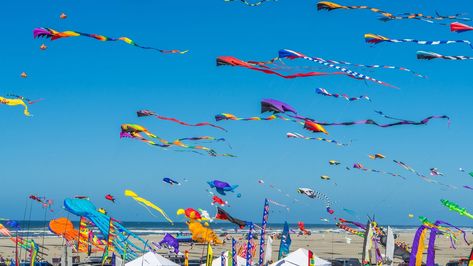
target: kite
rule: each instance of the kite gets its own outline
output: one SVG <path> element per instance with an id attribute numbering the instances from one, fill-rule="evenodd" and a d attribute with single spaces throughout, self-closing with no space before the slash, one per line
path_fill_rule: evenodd
<path id="1" fill-rule="evenodd" d="M 153 243 L 158 249 L 162 249 L 160 248 L 165 247 L 169 249 L 172 248 L 172 249 L 175 254 L 179 254 L 179 243 L 177 239 L 168 233 L 166 233 L 162 240 L 159 242 L 158 243 L 154 242 Z"/>
<path id="2" fill-rule="evenodd" d="M 329 163 L 331 165 L 340 165 L 340 162 L 335 160 L 330 160 Z"/>
<path id="3" fill-rule="evenodd" d="M 188 208 L 186 209 L 178 209 L 177 211 L 177 215 L 184 215 L 188 218 L 192 220 L 202 220 L 202 217 L 198 211 L 192 208 Z"/>
<path id="4" fill-rule="evenodd" d="M 157 135 L 153 134 L 147 129 L 142 126 L 135 124 L 122 124 L 121 129 L 120 138 L 131 138 L 139 140 L 153 146 L 158 146 L 163 148 L 167 148 L 171 146 L 175 146 L 183 148 L 201 150 L 207 151 L 210 156 L 219 156 L 236 157 L 231 154 L 219 154 L 214 150 L 210 148 L 204 146 L 198 145 L 187 145 L 181 142 L 187 140 L 196 141 L 203 140 L 222 141 L 226 140 L 222 138 L 216 138 L 208 136 L 197 137 L 185 138 L 177 139 L 171 142 L 162 138 L 158 137 Z M 145 138 L 142 134 L 144 134 L 150 138 L 156 139 L 161 143 L 157 143 L 151 140 Z"/>
<path id="5" fill-rule="evenodd" d="M 369 155 L 368 156 L 369 158 L 374 160 L 375 159 L 384 159 L 385 157 L 384 155 L 377 153 L 379 154 Z"/>
<path id="6" fill-rule="evenodd" d="M 49 208 L 51 212 L 52 211 L 54 211 L 51 208 L 53 201 L 50 199 L 46 199 L 46 197 L 41 197 L 33 195 L 29 195 L 29 199 L 39 202 L 41 204 L 43 208 Z"/>
<path id="7" fill-rule="evenodd" d="M 414 215 L 412 214 L 408 214 L 408 217 L 412 219 L 413 217 L 414 219 Z"/>
<path id="8" fill-rule="evenodd" d="M 454 211 L 458 213 L 462 216 L 469 217 L 467 218 L 473 219 L 473 214 L 469 213 L 466 209 L 461 207 L 457 204 L 448 200 L 443 199 L 439 200 L 441 201 L 442 205 L 446 207 L 452 211 Z"/>
<path id="9" fill-rule="evenodd" d="M 114 203 L 115 203 L 115 197 L 111 196 L 113 195 L 108 194 L 105 196 L 105 200 L 106 199 Z"/>
<path id="10" fill-rule="evenodd" d="M 28 76 L 26 72 L 22 72 L 20 75 L 21 78 L 27 78 Z"/>
<path id="11" fill-rule="evenodd" d="M 125 190 L 124 193 L 125 196 L 133 198 L 136 201 L 142 206 L 147 209 L 150 214 L 154 216 L 155 215 L 151 213 L 147 207 L 150 207 L 155 210 L 159 212 L 166 220 L 172 224 L 174 224 L 173 222 L 164 211 L 153 203 L 149 201 L 148 200 L 138 196 L 136 193 L 130 190 Z"/>
<path id="12" fill-rule="evenodd" d="M 321 58 L 314 57 L 310 57 L 294 51 L 287 49 L 283 49 L 279 51 L 279 58 L 295 59 L 299 58 L 318 63 L 327 67 L 333 68 L 346 74 L 346 75 L 356 79 L 363 80 L 368 80 L 384 86 L 393 87 L 392 85 L 365 75 L 340 66 L 336 65 L 325 60 Z M 338 71 L 333 73 L 339 73 Z"/>
<path id="13" fill-rule="evenodd" d="M 417 51 L 416 55 L 417 57 L 417 59 L 424 60 L 440 59 L 451 60 L 473 60 L 473 57 L 469 56 L 456 56 L 442 55 L 437 53 L 431 52 L 421 51 Z"/>
<path id="14" fill-rule="evenodd" d="M 323 175 L 319 177 L 323 180 L 330 180 L 331 178 L 330 177 L 326 175 Z"/>
<path id="15" fill-rule="evenodd" d="M 192 220 L 187 222 L 188 228 L 192 235 L 192 240 L 198 243 L 207 243 L 222 244 L 222 242 L 218 237 L 216 233 L 209 228 L 205 227 L 199 222 L 194 220 L 193 222 Z"/>
<path id="16" fill-rule="evenodd" d="M 137 112 L 137 116 L 140 117 L 152 116 L 158 119 L 163 120 L 170 121 L 186 126 L 209 126 L 220 129 L 226 132 L 227 130 L 219 126 L 214 125 L 208 122 L 202 122 L 194 124 L 190 124 L 173 118 L 161 116 L 152 111 L 148 110 L 140 110 L 138 111 Z"/>
<path id="17" fill-rule="evenodd" d="M 170 178 L 166 178 L 168 177 L 164 178 L 163 177 L 163 182 L 167 183 L 171 185 L 181 185 L 180 183 Z"/>
<path id="18" fill-rule="evenodd" d="M 246 0 L 239 0 L 242 3 L 248 6 L 252 7 L 259 6 L 264 3 L 267 2 L 273 1 L 271 0 L 262 0 L 252 3 Z M 238 1 L 238 0 L 224 0 L 224 2 L 231 2 Z"/>
<path id="19" fill-rule="evenodd" d="M 24 111 L 23 112 L 25 116 L 31 116 L 30 112 L 28 111 L 28 107 L 26 103 L 21 99 L 15 98 L 17 99 L 13 99 L 5 98 L 0 96 L 0 104 L 2 104 L 10 106 L 15 106 L 20 105 L 24 107 Z"/>
<path id="20" fill-rule="evenodd" d="M 311 231 L 306 229 L 305 226 L 304 222 L 299 221 L 298 223 L 298 227 L 300 231 L 300 234 L 303 235 L 311 235 Z"/>
<path id="21" fill-rule="evenodd" d="M 320 222 L 321 221 L 328 223 L 329 223 L 329 220 L 325 218 L 320 218 Z"/>
<path id="22" fill-rule="evenodd" d="M 470 172 L 469 174 L 472 178 L 473 176 L 473 172 Z"/>
<path id="23" fill-rule="evenodd" d="M 463 43 L 469 45 L 473 50 L 473 46 L 472 43 L 468 40 L 450 40 L 432 41 L 428 41 L 412 39 L 390 39 L 386 37 L 380 35 L 369 33 L 364 35 L 365 41 L 368 43 L 373 44 L 377 44 L 383 42 L 399 43 L 410 42 L 419 44 L 424 45 L 433 45 L 446 44 L 459 43 Z"/>
<path id="24" fill-rule="evenodd" d="M 363 9 L 368 10 L 375 13 L 381 14 L 382 18 L 378 18 L 382 21 L 396 20 L 409 19 L 414 19 L 423 20 L 427 22 L 434 22 L 430 20 L 451 20 L 455 19 L 460 20 L 465 20 L 469 21 L 469 18 L 463 18 L 459 17 L 461 14 L 452 15 L 448 16 L 442 16 L 437 13 L 436 16 L 430 16 L 418 13 L 408 13 L 399 15 L 395 15 L 391 13 L 375 8 L 367 6 L 345 6 L 332 2 L 326 1 L 322 1 L 317 4 L 317 10 L 325 10 L 330 11 L 338 9 Z"/>
<path id="25" fill-rule="evenodd" d="M 253 70 L 262 72 L 266 74 L 273 74 L 283 78 L 289 79 L 303 77 L 317 76 L 336 75 L 347 75 L 346 73 L 340 72 L 317 72 L 297 73 L 290 75 L 284 75 L 278 72 L 277 69 L 273 69 L 267 66 L 262 65 L 254 62 L 249 61 L 247 62 L 231 56 L 219 56 L 216 61 L 217 66 L 231 66 L 244 67 Z"/>
<path id="26" fill-rule="evenodd" d="M 223 206 L 228 205 L 228 201 L 224 201 L 224 200 L 215 195 L 212 198 L 212 200 L 211 205 L 215 205 L 216 203 L 220 205 L 221 206 Z"/>
<path id="27" fill-rule="evenodd" d="M 341 143 L 337 141 L 319 137 L 307 137 L 298 133 L 294 133 L 288 132 L 287 134 L 286 132 L 286 137 L 291 138 L 295 138 L 309 140 L 313 140 L 322 141 L 335 144 L 338 146 L 348 146 L 348 144 Z"/>
<path id="28" fill-rule="evenodd" d="M 239 185 L 234 185 L 232 186 L 228 183 L 223 181 L 215 180 L 211 181 L 208 181 L 207 183 L 210 187 L 211 188 L 215 188 L 218 193 L 222 195 L 226 195 L 225 191 L 226 192 L 235 192 L 235 190 L 238 186 Z"/>
<path id="29" fill-rule="evenodd" d="M 66 19 L 67 17 L 67 15 L 65 13 L 61 13 L 59 17 L 61 19 Z"/>
<path id="30" fill-rule="evenodd" d="M 312 199 L 319 199 L 324 201 L 326 205 L 326 210 L 329 214 L 333 214 L 334 212 L 335 211 L 331 209 L 331 204 L 330 200 L 325 194 L 318 192 L 314 191 L 313 189 L 307 188 L 298 188 L 297 191 L 298 193 L 303 194 L 307 196 Z"/>
<path id="31" fill-rule="evenodd" d="M 124 260 L 134 259 L 150 248 L 147 242 L 123 226 L 116 220 L 98 211 L 96 207 L 90 201 L 81 199 L 72 199 L 68 198 L 64 200 L 64 207 L 66 211 L 78 216 L 84 217 L 96 226 L 106 242 L 105 252 L 112 251 L 123 256 Z"/>
<path id="32" fill-rule="evenodd" d="M 390 175 L 395 177 L 399 177 L 405 180 L 406 178 L 401 175 L 394 173 L 382 171 L 374 169 L 365 168 L 362 164 L 358 163 L 355 163 L 353 166 L 353 168 L 362 170 L 368 172 L 368 171 L 371 172 L 380 173 Z"/>
<path id="33" fill-rule="evenodd" d="M 229 213 L 228 213 L 221 208 L 219 207 L 217 207 L 217 213 L 215 219 L 223 220 L 227 220 L 232 223 L 237 225 L 242 229 L 247 225 L 251 223 L 232 217 Z"/>
<path id="34" fill-rule="evenodd" d="M 81 32 L 69 31 L 59 32 L 53 29 L 49 28 L 40 28 L 42 27 L 33 29 L 33 34 L 34 38 L 39 38 L 44 37 L 53 41 L 62 38 L 75 37 L 82 36 L 92 38 L 101 41 L 122 41 L 130 45 L 140 48 L 150 50 L 154 50 L 160 52 L 164 54 L 184 54 L 188 52 L 188 50 L 183 51 L 177 50 L 165 50 L 159 49 L 152 47 L 142 46 L 136 43 L 128 37 L 124 37 L 114 38 L 96 34 L 82 33 Z"/>
<path id="35" fill-rule="evenodd" d="M 326 96 L 337 98 L 343 98 L 351 102 L 351 101 L 355 101 L 363 99 L 365 99 L 369 101 L 371 101 L 371 100 L 368 96 L 350 97 L 348 95 L 344 94 L 336 94 L 338 93 L 333 94 L 329 93 L 326 89 L 322 88 L 316 88 L 316 93 L 321 95 Z"/>
<path id="36" fill-rule="evenodd" d="M 463 187 L 470 190 L 473 190 L 473 187 L 467 186 L 469 185 L 464 185 Z"/>
<path id="37" fill-rule="evenodd" d="M 430 175 L 433 176 L 444 176 L 444 174 L 440 172 L 437 168 L 430 168 Z"/>
<path id="38" fill-rule="evenodd" d="M 328 135 L 328 133 L 325 129 L 324 127 L 317 123 L 309 120 L 305 120 L 304 125 L 304 129 L 306 129 L 315 133 L 323 133 L 327 135 Z"/>
<path id="39" fill-rule="evenodd" d="M 88 247 L 90 243 L 99 249 L 97 250 L 105 250 L 101 246 L 106 244 L 106 241 L 99 238 L 86 228 L 83 232 L 79 232 L 79 230 L 75 229 L 72 222 L 68 219 L 64 217 L 54 219 L 49 222 L 49 230 L 56 235 L 63 237 L 65 240 L 70 242 L 79 240 L 79 245 L 78 252 L 87 252 L 87 248 L 81 248 L 79 247 L 84 246 Z M 79 235 L 83 236 L 84 238 L 80 237 Z"/>
<path id="40" fill-rule="evenodd" d="M 454 22 L 450 24 L 450 29 L 452 32 L 456 32 L 460 33 L 473 30 L 473 27 L 468 25 L 463 24 L 458 22 Z"/>
<path id="41" fill-rule="evenodd" d="M 43 43 L 40 47 L 41 50 L 46 50 L 47 48 L 48 47 L 44 44 Z"/>

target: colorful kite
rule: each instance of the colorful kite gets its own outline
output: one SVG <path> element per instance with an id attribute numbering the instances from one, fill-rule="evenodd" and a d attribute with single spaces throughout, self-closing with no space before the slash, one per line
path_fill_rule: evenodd
<path id="1" fill-rule="evenodd" d="M 208 181 L 207 183 L 210 187 L 211 188 L 215 188 L 218 193 L 222 195 L 226 195 L 226 192 L 235 192 L 235 189 L 238 188 L 238 185 L 233 185 L 233 186 L 226 182 L 218 180 L 214 180 L 212 181 Z"/>
<path id="2" fill-rule="evenodd" d="M 469 213 L 466 209 L 461 207 L 457 204 L 448 200 L 443 199 L 439 200 L 441 201 L 442 205 L 446 207 L 452 211 L 454 211 L 458 213 L 462 216 L 469 217 L 467 218 L 473 219 L 473 214 Z"/>
<path id="3" fill-rule="evenodd" d="M 330 160 L 329 163 L 331 165 L 340 165 L 340 162 L 335 160 Z"/>
<path id="4" fill-rule="evenodd" d="M 179 254 L 179 243 L 177 239 L 168 233 L 166 233 L 162 240 L 159 242 L 158 243 L 154 242 L 152 243 L 159 249 L 160 249 L 164 247 L 172 250 L 175 254 Z"/>
<path id="5" fill-rule="evenodd" d="M 168 177 L 164 178 L 163 177 L 163 182 L 167 183 L 171 185 L 181 185 L 180 183 L 170 178 L 166 178 Z"/>
<path id="6" fill-rule="evenodd" d="M 273 1 L 271 0 L 262 0 L 255 2 L 253 2 L 253 3 L 246 0 L 239 0 L 242 3 L 248 6 L 253 7 L 259 6 L 264 3 L 267 2 Z M 238 0 L 224 0 L 224 2 L 231 2 L 238 1 Z"/>
<path id="7" fill-rule="evenodd" d="M 456 32 L 460 33 L 473 30 L 473 27 L 468 25 L 463 24 L 458 22 L 454 22 L 450 24 L 450 29 L 452 32 Z"/>
<path id="8" fill-rule="evenodd" d="M 444 176 L 444 174 L 440 172 L 437 168 L 430 168 L 430 175 L 433 176 Z"/>
<path id="9" fill-rule="evenodd" d="M 220 204 L 218 205 L 223 206 L 228 205 L 228 201 L 225 201 L 219 197 L 215 195 L 214 196 L 213 194 L 212 199 L 211 205 Z"/>
<path id="10" fill-rule="evenodd" d="M 423 45 L 433 45 L 448 44 L 459 43 L 463 43 L 469 45 L 473 50 L 473 46 L 472 43 L 468 40 L 450 40 L 432 41 L 428 41 L 412 39 L 390 39 L 386 37 L 380 35 L 369 33 L 364 35 L 365 40 L 367 43 L 374 44 L 378 44 L 382 42 L 400 43 L 409 42 L 415 43 Z"/>
<path id="11" fill-rule="evenodd" d="M 199 211 L 196 210 L 192 208 L 187 208 L 185 209 L 178 209 L 177 211 L 177 215 L 184 215 L 188 218 L 192 220 L 202 220 L 202 216 L 200 215 Z"/>
<path id="12" fill-rule="evenodd" d="M 395 177 L 399 177 L 405 180 L 407 179 L 401 175 L 394 173 L 383 171 L 378 170 L 374 169 L 365 168 L 362 164 L 358 163 L 355 163 L 353 166 L 353 168 L 362 170 L 366 172 L 371 172 L 385 174 L 390 175 Z"/>
<path id="13" fill-rule="evenodd" d="M 369 158 L 374 160 L 377 159 L 384 159 L 385 157 L 383 154 L 377 153 L 378 154 L 368 155 Z"/>
<path id="14" fill-rule="evenodd" d="M 105 197 L 105 199 L 110 201 L 114 203 L 115 203 L 115 197 L 109 194 L 108 193 Z"/>
<path id="15" fill-rule="evenodd" d="M 322 1 L 317 4 L 317 10 L 325 10 L 330 11 L 338 9 L 363 9 L 368 10 L 375 13 L 381 14 L 383 16 L 379 19 L 382 21 L 398 20 L 407 19 L 414 19 L 423 20 L 429 22 L 434 22 L 431 20 L 466 20 L 468 21 L 472 19 L 466 18 L 462 18 L 460 14 L 445 16 L 439 15 L 438 13 L 434 16 L 425 15 L 420 13 L 409 13 L 397 15 L 384 11 L 380 10 L 380 9 L 367 6 L 345 6 L 332 2 L 326 1 Z"/>
<path id="16" fill-rule="evenodd" d="M 187 222 L 188 228 L 192 235 L 192 240 L 198 243 L 206 243 L 222 244 L 222 242 L 218 237 L 216 233 L 209 228 L 205 227 L 199 222 L 194 220 L 193 222 L 192 220 Z"/>
<path id="17" fill-rule="evenodd" d="M 27 104 L 31 105 L 44 100 L 43 98 L 38 99 L 34 100 L 32 100 L 23 96 L 18 95 L 14 94 L 7 94 L 8 97 L 12 97 L 18 99 L 22 99 L 20 100 L 26 101 Z"/>
<path id="18" fill-rule="evenodd" d="M 343 98 L 351 102 L 351 101 L 355 101 L 363 99 L 365 99 L 369 101 L 371 101 L 371 100 L 368 96 L 350 97 L 348 95 L 344 94 L 336 94 L 338 93 L 333 94 L 329 93 L 326 89 L 322 88 L 316 88 L 316 93 L 321 95 L 326 96 L 337 98 Z"/>
<path id="19" fill-rule="evenodd" d="M 215 219 L 222 220 L 226 220 L 238 226 L 239 226 L 240 229 L 242 229 L 250 223 L 236 218 L 232 216 L 221 208 L 219 207 L 217 207 L 217 213 Z"/>
<path id="20" fill-rule="evenodd" d="M 124 37 L 114 38 L 96 34 L 82 33 L 81 32 L 69 31 L 59 32 L 53 29 L 49 28 L 35 28 L 33 31 L 34 38 L 39 38 L 44 37 L 53 41 L 62 38 L 75 37 L 82 36 L 92 38 L 101 41 L 122 41 L 130 45 L 144 49 L 150 50 L 154 50 L 166 54 L 183 54 L 188 52 L 188 50 L 183 51 L 177 50 L 164 50 L 151 47 L 142 46 L 136 43 L 128 37 Z"/>
<path id="21" fill-rule="evenodd" d="M 224 131 L 228 131 L 227 130 L 223 128 L 212 124 L 208 122 L 202 122 L 194 124 L 190 124 L 173 118 L 161 116 L 152 111 L 148 110 L 141 110 L 137 111 L 137 116 L 140 117 L 152 116 L 158 119 L 163 120 L 170 121 L 186 126 L 209 126 L 220 129 Z"/>
<path id="22" fill-rule="evenodd" d="M 437 53 L 431 52 L 421 51 L 417 51 L 416 55 L 417 57 L 417 59 L 424 60 L 440 59 L 451 60 L 473 60 L 473 57 L 469 56 L 456 56 L 442 55 Z"/>
<path id="23" fill-rule="evenodd" d="M 23 112 L 25 116 L 31 116 L 31 115 L 28 110 L 28 106 L 26 104 L 22 99 L 17 99 L 19 98 L 13 99 L 5 98 L 0 96 L 0 104 L 8 105 L 9 106 L 15 106 L 20 105 L 24 107 L 24 111 Z"/>
<path id="24" fill-rule="evenodd" d="M 319 177 L 323 180 L 330 180 L 331 178 L 329 177 L 331 176 L 323 175 Z"/>
<path id="25" fill-rule="evenodd" d="M 312 199 L 318 199 L 324 201 L 326 206 L 326 210 L 329 214 L 333 214 L 334 212 L 335 211 L 331 209 L 331 202 L 330 200 L 325 194 L 321 193 L 309 188 L 298 188 L 297 191 L 298 193 L 303 194 L 307 196 Z"/>
<path id="26" fill-rule="evenodd" d="M 208 136 L 185 138 L 177 139 L 171 142 L 157 136 L 158 135 L 153 134 L 147 129 L 142 126 L 135 124 L 122 124 L 121 129 L 120 138 L 131 138 L 139 140 L 146 143 L 150 145 L 166 148 L 173 146 L 190 149 L 201 150 L 205 151 L 211 156 L 220 156 L 235 157 L 234 155 L 228 154 L 219 154 L 214 150 L 210 148 L 204 146 L 198 145 L 188 145 L 182 142 L 186 140 L 197 141 L 201 140 L 222 141 L 226 140 L 222 138 L 216 138 Z M 142 134 L 144 134 L 150 138 L 156 139 L 161 143 L 157 143 L 151 140 L 145 138 Z"/>
<path id="27" fill-rule="evenodd" d="M 300 234 L 303 235 L 311 235 L 311 231 L 305 228 L 305 226 L 304 222 L 300 221 L 298 223 L 298 227 L 300 231 Z"/>
<path id="28" fill-rule="evenodd" d="M 150 201 L 137 195 L 136 193 L 130 190 L 125 190 L 124 193 L 125 196 L 133 198 L 139 204 L 145 208 L 152 216 L 157 217 L 146 207 L 149 207 L 159 212 L 166 220 L 172 224 L 174 224 L 173 222 L 163 210 Z"/>

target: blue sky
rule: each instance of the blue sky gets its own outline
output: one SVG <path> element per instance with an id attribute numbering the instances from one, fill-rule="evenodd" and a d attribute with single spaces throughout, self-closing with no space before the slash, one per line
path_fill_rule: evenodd
<path id="1" fill-rule="evenodd" d="M 363 34 L 371 32 L 394 38 L 412 38 L 428 40 L 473 39 L 472 33 L 454 34 L 445 26 L 418 21 L 379 22 L 376 14 L 364 10 L 319 12 L 315 8 L 316 1 L 296 1 L 282 0 L 251 8 L 237 2 L 227 3 L 219 0 L 201 1 L 85 1 L 3 2 L 0 14 L 4 22 L 4 37 L 1 43 L 0 94 L 13 93 L 46 100 L 30 107 L 34 117 L 24 118 L 19 108 L 0 106 L 2 181 L 1 216 L 22 219 L 27 195 L 32 194 L 43 195 L 56 200 L 54 216 L 66 215 L 60 207 L 64 198 L 76 195 L 88 195 L 98 207 L 103 207 L 120 220 L 165 221 L 152 217 L 132 200 L 123 196 L 124 189 L 131 189 L 162 207 L 178 221 L 184 220 L 174 215 L 176 209 L 190 207 L 212 209 L 205 181 L 217 179 L 240 185 L 241 199 L 232 194 L 226 197 L 231 205 L 229 212 L 242 219 L 260 221 L 265 196 L 291 206 L 290 213 L 274 206 L 271 222 L 292 221 L 318 222 L 321 217 L 329 218 L 322 203 L 296 194 L 296 187 L 310 187 L 326 194 L 332 199 L 337 217 L 350 217 L 341 208 L 353 209 L 361 216 L 376 214 L 380 222 L 395 224 L 411 224 L 417 221 L 406 218 L 408 213 L 465 224 L 469 221 L 441 207 L 438 199 L 447 198 L 473 210 L 470 200 L 473 192 L 465 189 L 449 190 L 427 183 L 392 163 L 392 159 L 402 160 L 424 174 L 433 166 L 446 174 L 439 181 L 458 186 L 473 185 L 473 178 L 458 171 L 459 166 L 472 171 L 470 152 L 472 148 L 471 102 L 472 90 L 471 61 L 417 61 L 414 54 L 419 49 L 451 55 L 472 55 L 472 50 L 465 45 L 423 46 L 412 44 L 382 44 L 372 47 L 363 42 Z M 211 121 L 216 113 L 227 112 L 242 116 L 259 115 L 259 101 L 264 98 L 274 98 L 291 104 L 303 115 L 326 121 L 347 121 L 374 118 L 381 120 L 373 111 L 381 110 L 393 116 L 416 120 L 435 114 L 452 116 L 451 127 L 444 121 L 433 121 L 427 126 L 379 128 L 369 126 L 329 127 L 330 138 L 342 141 L 353 140 L 353 145 L 345 148 L 322 142 L 285 139 L 286 131 L 312 135 L 294 124 L 281 121 L 263 122 L 220 122 L 229 132 L 203 127 L 187 127 L 151 118 L 136 118 L 135 110 L 148 109 L 189 122 Z M 293 49 L 309 55 L 364 64 L 379 64 L 405 66 L 428 76 L 426 80 L 395 70 L 356 70 L 397 86 L 398 90 L 339 76 L 302 78 L 289 80 L 245 69 L 215 66 L 216 56 L 229 55 L 246 60 L 265 60 L 275 57 L 281 48 Z M 217 158 L 167 151 L 128 139 L 118 139 L 121 123 L 138 123 L 166 139 L 206 135 L 226 138 L 233 149 L 224 144 L 213 145 L 218 151 L 236 154 L 239 158 Z M 32 39 L 32 29 L 41 26 L 61 30 L 73 30 L 115 37 L 126 35 L 142 45 L 168 49 L 190 49 L 187 55 L 165 55 L 119 43 L 105 43 L 81 37 L 53 41 Z M 457 1 L 454 5 L 439 1 L 365 1 L 358 3 L 374 6 L 393 13 L 418 12 L 433 14 L 473 13 L 468 1 Z M 408 177 L 407 181 L 388 176 L 328 166 L 332 158 L 350 166 L 357 161 L 370 168 L 396 172 Z M 352 102 L 315 95 L 314 90 L 318 87 L 355 96 L 370 95 L 372 102 Z M 178 187 L 170 187 L 162 183 L 163 176 L 189 181 Z M 301 201 L 294 204 L 282 194 L 268 188 L 267 184 L 273 184 Z M 372 161 L 366 156 L 371 153 L 382 153 L 389 158 L 382 161 Z M 115 206 L 103 198 L 109 193 L 118 197 Z M 32 218 L 43 218 L 39 205 Z M 332 181 L 321 181 L 319 175 L 331 175 Z M 29 74 L 27 80 L 18 77 L 23 70 Z M 38 48 L 43 42 L 49 47 L 45 52 Z M 60 12 L 65 12 L 69 18 L 60 21 Z M 258 185 L 257 179 L 264 179 L 267 187 Z"/>

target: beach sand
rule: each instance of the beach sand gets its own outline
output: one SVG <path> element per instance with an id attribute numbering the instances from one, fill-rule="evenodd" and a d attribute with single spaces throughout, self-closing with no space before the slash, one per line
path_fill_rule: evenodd
<path id="1" fill-rule="evenodd" d="M 304 248 L 312 250 L 316 256 L 320 257 L 327 260 L 335 258 L 346 258 L 351 257 L 361 259 L 361 253 L 363 242 L 363 238 L 345 233 L 325 232 L 327 233 L 315 233 L 309 236 L 301 236 L 291 235 L 292 241 L 291 252 L 299 248 Z M 436 243 L 436 262 L 440 265 L 445 265 L 449 260 L 468 257 L 471 248 L 466 245 L 463 241 L 458 241 L 455 249 L 450 248 L 450 240 L 444 236 L 438 236 Z M 64 241 L 58 237 L 48 237 L 44 239 L 44 245 L 49 249 L 44 252 L 48 254 L 45 258 L 51 263 L 53 257 L 61 257 Z M 206 245 L 196 244 L 191 248 L 189 244 L 183 243 L 180 248 L 181 252 L 188 249 L 190 259 L 199 261 L 205 255 Z M 5 258 L 14 256 L 14 244 L 8 239 L 0 239 L 0 255 Z M 219 245 L 213 246 L 214 256 L 219 256 L 223 250 L 231 250 L 231 241 L 226 241 L 225 245 Z M 399 237 L 398 240 L 411 244 L 415 232 L 409 232 L 407 233 L 398 233 Z M 161 240 L 163 235 L 154 234 L 143 236 L 144 239 L 157 242 Z M 275 239 L 273 243 L 273 260 L 277 260 L 277 253 L 279 245 L 279 240 Z M 42 244 L 43 238 L 34 239 L 38 244 Z M 166 255 L 168 250 L 161 250 L 157 252 Z M 351 243 L 347 245 L 346 237 L 351 238 Z M 81 261 L 85 259 L 85 255 L 81 254 Z M 234 235 L 237 239 L 242 237 L 242 235 Z M 395 264 L 402 262 L 399 260 L 395 260 Z M 94 254 L 98 257 L 102 254 Z M 259 247 L 256 252 L 259 254 Z M 25 256 L 23 251 L 23 258 Z"/>

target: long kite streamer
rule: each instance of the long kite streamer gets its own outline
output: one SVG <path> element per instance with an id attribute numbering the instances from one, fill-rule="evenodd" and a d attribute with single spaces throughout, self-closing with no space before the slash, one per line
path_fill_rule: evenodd
<path id="1" fill-rule="evenodd" d="M 124 193 L 125 196 L 130 197 L 136 201 L 141 205 L 146 208 L 149 207 L 157 211 L 168 221 L 172 224 L 173 224 L 173 222 L 165 212 L 160 208 L 150 201 L 137 195 L 136 193 L 130 190 L 125 190 Z"/>
<path id="2" fill-rule="evenodd" d="M 368 80 L 384 86 L 394 87 L 394 86 L 379 80 L 373 78 L 368 76 L 337 65 L 331 63 L 321 58 L 314 57 L 310 57 L 298 52 L 291 50 L 287 49 L 283 49 L 279 51 L 279 58 L 295 59 L 299 58 L 310 61 L 315 62 L 330 68 L 333 68 L 346 74 L 347 75 L 356 79 L 364 80 Z"/>
<path id="3" fill-rule="evenodd" d="M 158 119 L 163 120 L 170 121 L 186 126 L 209 126 L 220 129 L 224 131 L 228 131 L 227 130 L 219 126 L 214 125 L 208 122 L 202 122 L 194 124 L 190 124 L 173 118 L 161 116 L 154 112 L 149 110 L 141 110 L 137 111 L 137 116 L 140 117 L 152 116 Z"/>
<path id="4" fill-rule="evenodd" d="M 337 141 L 319 137 L 307 137 L 303 135 L 298 133 L 294 133 L 288 132 L 286 135 L 287 138 L 295 138 L 309 140 L 313 140 L 322 141 L 335 144 L 339 146 L 347 146 L 350 144 L 347 144 L 341 143 Z"/>
<path id="5" fill-rule="evenodd" d="M 451 60 L 473 60 L 473 57 L 469 56 L 456 56 L 442 55 L 437 53 L 431 52 L 421 51 L 417 51 L 416 55 L 417 57 L 417 59 L 424 60 L 440 59 Z"/>
<path id="6" fill-rule="evenodd" d="M 364 37 L 366 42 L 372 44 L 378 44 L 384 42 L 398 43 L 402 43 L 409 42 L 424 45 L 437 45 L 444 44 L 463 43 L 469 45 L 473 50 L 473 46 L 472 43 L 468 40 L 446 40 L 434 41 L 430 41 L 411 39 L 391 39 L 380 35 L 369 33 L 368 33 L 364 35 Z"/>
<path id="7" fill-rule="evenodd" d="M 140 48 L 148 50 L 154 50 L 166 54 L 183 54 L 188 52 L 188 50 L 183 51 L 172 49 L 174 50 L 165 50 L 152 47 L 142 46 L 136 43 L 128 37 L 123 37 L 115 38 L 109 37 L 102 35 L 85 33 L 73 31 L 68 31 L 60 32 L 50 28 L 40 28 L 42 27 L 33 29 L 33 34 L 34 38 L 39 38 L 44 37 L 52 40 L 53 41 L 62 38 L 75 37 L 82 36 L 92 38 L 101 41 L 122 41 L 130 45 Z"/>
<path id="8" fill-rule="evenodd" d="M 345 75 L 345 73 L 341 72 L 315 72 L 297 73 L 290 75 L 284 75 L 280 73 L 276 70 L 259 63 L 251 62 L 250 61 L 246 62 L 234 57 L 228 56 L 221 56 L 216 59 L 217 66 L 231 66 L 244 67 L 253 70 L 262 72 L 266 74 L 273 74 L 283 78 L 289 79 L 303 77 L 317 76 L 334 75 L 338 74 Z"/>
<path id="9" fill-rule="evenodd" d="M 462 18 L 460 14 L 444 16 L 437 13 L 435 16 L 426 15 L 419 13 L 408 13 L 397 15 L 375 8 L 367 6 L 345 6 L 332 2 L 326 1 L 322 1 L 317 4 L 317 10 L 326 10 L 330 11 L 338 9 L 363 9 L 368 10 L 375 13 L 381 14 L 383 16 L 379 19 L 383 21 L 395 20 L 410 19 L 414 19 L 423 20 L 429 22 L 434 22 L 431 20 L 464 20 L 468 21 L 472 19 L 466 18 Z"/>
<path id="10" fill-rule="evenodd" d="M 224 138 L 217 138 L 209 136 L 194 137 L 188 138 L 183 138 L 177 139 L 171 142 L 156 135 L 152 133 L 147 129 L 142 126 L 135 124 L 122 124 L 121 129 L 120 138 L 131 138 L 139 140 L 146 143 L 150 145 L 166 148 L 173 146 L 184 148 L 207 151 L 210 156 L 221 156 L 234 157 L 234 155 L 228 154 L 219 154 L 214 150 L 210 148 L 204 146 L 198 145 L 188 145 L 182 142 L 188 140 L 194 141 L 205 140 L 220 141 L 224 141 Z M 158 140 L 159 143 L 153 141 L 144 137 L 142 134 L 144 134 L 150 138 Z"/>
<path id="11" fill-rule="evenodd" d="M 324 59 L 318 58 L 325 61 L 329 63 L 343 65 L 349 65 L 357 67 L 373 68 L 388 69 L 395 69 L 397 70 L 409 72 L 418 77 L 424 78 L 427 77 L 414 71 L 410 69 L 403 67 L 394 66 L 386 65 L 372 65 L 358 64 L 352 63 L 345 61 L 340 61 Z"/>
<path id="12" fill-rule="evenodd" d="M 254 7 L 262 5 L 264 3 L 272 1 L 273 0 L 262 0 L 255 2 L 253 2 L 253 3 L 246 0 L 224 0 L 224 2 L 230 2 L 239 1 L 244 4 L 251 7 Z"/>
<path id="13" fill-rule="evenodd" d="M 370 101 L 372 100 L 367 96 L 351 97 L 345 94 L 339 94 L 335 93 L 333 94 L 328 92 L 326 89 L 322 88 L 316 88 L 316 93 L 321 95 L 326 96 L 337 98 L 343 98 L 347 100 L 348 101 L 355 101 L 363 99 Z"/>
<path id="14" fill-rule="evenodd" d="M 378 170 L 374 169 L 365 168 L 362 164 L 358 163 L 355 163 L 353 166 L 353 168 L 362 170 L 368 172 L 368 171 L 371 172 L 384 174 L 389 175 L 396 177 L 399 177 L 405 180 L 406 178 L 401 175 L 394 173 L 383 171 Z"/>

